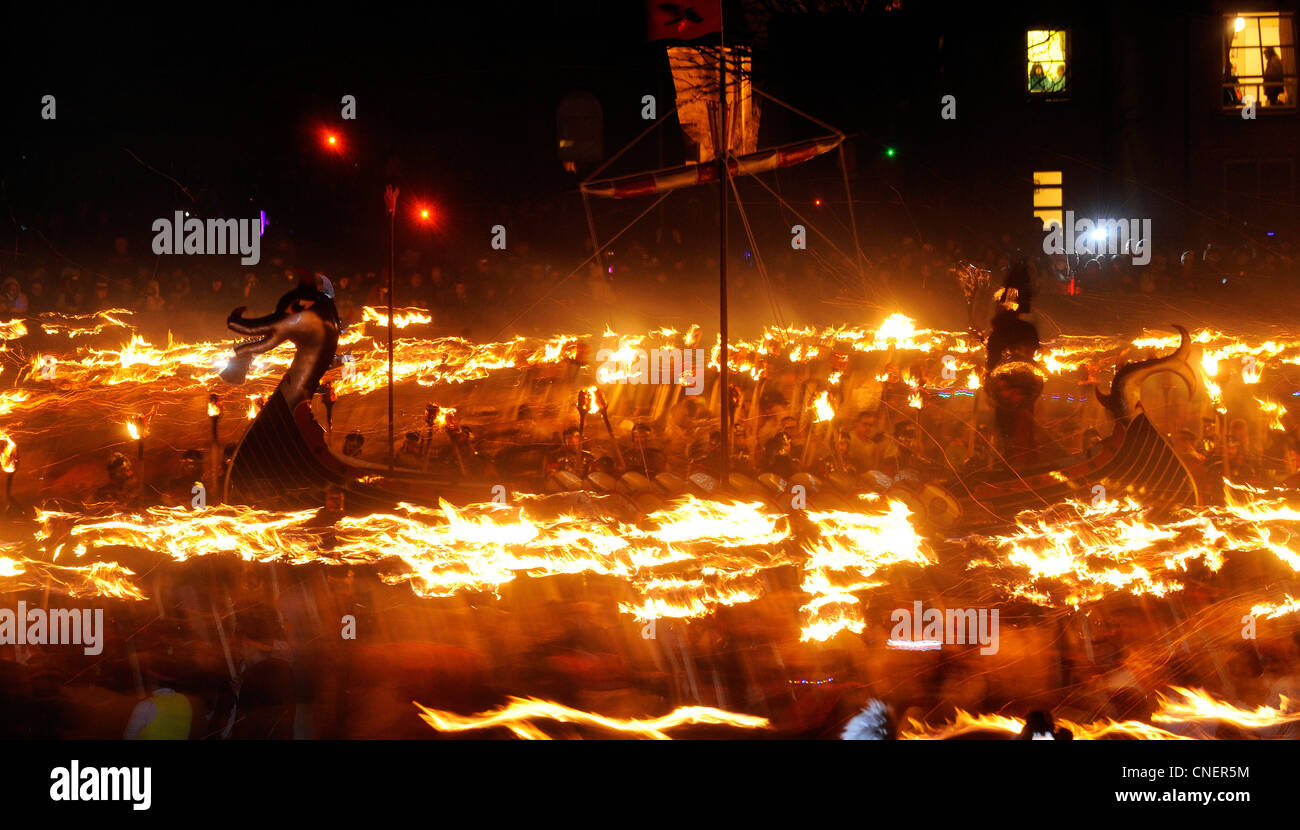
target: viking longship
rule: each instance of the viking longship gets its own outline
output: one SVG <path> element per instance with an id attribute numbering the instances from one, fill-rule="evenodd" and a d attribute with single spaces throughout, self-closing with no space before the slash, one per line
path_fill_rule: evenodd
<path id="1" fill-rule="evenodd" d="M 339 329 L 331 298 L 307 280 L 280 299 L 272 315 L 249 319 L 238 308 L 229 316 L 228 328 L 244 337 L 222 377 L 239 383 L 252 357 L 289 342 L 296 349 L 291 366 L 237 446 L 225 481 L 225 500 L 284 509 L 320 508 L 336 499 L 351 513 L 388 510 L 400 501 L 435 505 L 440 497 L 454 502 L 483 501 L 487 485 L 460 477 L 370 463 L 337 454 L 329 447 L 325 432 L 312 413 L 310 403 L 325 372 L 335 364 Z M 1156 373 L 1171 372 L 1183 380 L 1193 397 L 1199 388 L 1198 376 L 1188 361 L 1191 345 L 1187 330 L 1177 326 L 1182 342 L 1173 354 L 1121 366 L 1101 400 L 1114 419 L 1114 429 L 1094 457 L 1068 467 L 1009 468 L 949 478 L 942 489 L 927 487 L 886 492 L 907 501 L 921 524 L 940 531 L 1010 520 L 1020 511 L 1070 500 L 1092 501 L 1099 491 L 1111 499 L 1128 497 L 1157 511 L 1198 504 L 1201 498 L 1193 476 L 1143 410 L 1139 396 L 1143 382 Z M 792 482 L 733 474 L 725 485 L 705 473 L 685 479 L 665 474 L 653 482 L 631 473 L 627 486 L 573 477 L 561 483 L 568 489 L 636 494 L 644 491 L 665 498 L 690 492 L 704 497 L 764 499 L 789 508 Z M 805 482 L 850 498 L 865 488 L 862 481 L 833 476 L 830 482 Z"/>
<path id="2" fill-rule="evenodd" d="M 296 350 L 292 365 L 239 444 L 228 468 L 225 499 L 271 507 L 307 509 L 341 501 L 348 512 L 387 510 L 399 501 L 435 504 L 440 497 L 456 503 L 487 500 L 488 483 L 363 462 L 333 452 L 309 405 L 324 374 L 335 362 L 339 331 L 332 298 L 307 277 L 298 289 L 282 297 L 272 315 L 248 320 L 240 308 L 229 315 L 229 329 L 249 339 L 239 345 L 224 378 L 239 383 L 252 357 L 290 341 Z M 1007 466 L 977 475 L 955 475 L 940 486 L 895 489 L 885 493 L 906 500 L 922 526 L 949 533 L 959 526 L 1008 521 L 1020 511 L 1073 499 L 1092 500 L 1099 484 L 1109 499 L 1128 496 L 1159 510 L 1200 501 L 1192 475 L 1140 408 L 1140 384 L 1155 372 L 1172 371 L 1184 380 L 1193 394 L 1199 381 L 1187 362 L 1191 340 L 1181 328 L 1182 344 L 1173 355 L 1120 368 L 1104 401 L 1116 424 L 1097 456 L 1067 468 Z M 781 106 L 788 106 L 753 86 L 744 49 L 674 46 L 667 50 L 678 98 L 675 111 L 695 160 L 678 166 L 601 178 L 601 174 L 621 152 L 586 177 L 581 187 L 596 257 L 607 245 L 596 237 L 588 198 L 628 199 L 654 195 L 660 200 L 676 190 L 713 183 L 725 197 L 734 176 L 758 180 L 758 174 L 807 162 L 843 146 L 844 133 L 791 109 L 829 131 L 813 138 L 759 149 L 757 95 Z M 693 474 L 688 480 L 664 473 L 653 481 L 629 472 L 616 482 L 609 475 L 561 476 L 550 488 L 622 495 L 624 504 L 649 510 L 660 499 L 691 493 L 705 497 L 764 499 L 779 508 L 799 508 L 791 496 L 795 483 L 837 505 L 859 506 L 863 479 L 831 476 L 823 483 L 804 475 L 791 482 L 767 476 Z M 855 228 L 852 194 L 846 192 L 850 227 Z"/>
<path id="3" fill-rule="evenodd" d="M 340 326 L 331 295 L 317 286 L 314 274 L 304 273 L 297 288 L 281 297 L 273 313 L 259 318 L 245 318 L 243 307 L 235 309 L 226 321 L 230 330 L 247 338 L 234 348 L 234 355 L 221 375 L 227 382 L 242 383 L 253 357 L 290 342 L 295 351 L 290 367 L 238 444 L 228 467 L 223 496 L 224 500 L 277 509 L 305 509 L 337 505 L 351 512 L 373 512 L 390 508 L 398 502 L 431 503 L 452 492 L 455 483 L 444 477 L 368 463 L 336 454 L 327 444 L 326 434 L 311 412 L 311 402 L 325 373 L 335 365 Z"/>
<path id="4" fill-rule="evenodd" d="M 955 486 L 961 490 L 958 509 L 966 524 L 1003 521 L 1026 509 L 1039 508 L 1072 499 L 1090 503 L 1098 499 L 1131 499 L 1156 512 L 1199 504 L 1201 497 L 1192 474 L 1165 437 L 1148 418 L 1140 403 L 1140 390 L 1145 379 L 1162 372 L 1171 372 L 1183 381 L 1190 396 L 1195 397 L 1200 389 L 1199 377 L 1190 364 L 1191 339 L 1186 328 L 1175 326 L 1181 337 L 1180 345 L 1173 354 L 1121 366 L 1116 373 L 1109 392 L 1098 397 L 1114 420 L 1114 432 L 1101 443 L 1097 456 L 1067 468 L 1029 469 L 1007 473 L 992 480 L 972 481 L 957 479 Z M 938 504 L 925 507 L 939 519 L 946 506 Z"/>

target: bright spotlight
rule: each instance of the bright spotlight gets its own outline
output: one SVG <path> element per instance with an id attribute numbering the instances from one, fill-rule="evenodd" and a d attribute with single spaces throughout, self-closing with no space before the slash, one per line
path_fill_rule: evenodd
<path id="1" fill-rule="evenodd" d="M 422 224 L 432 226 L 437 219 L 437 213 L 434 205 L 426 202 L 417 202 L 413 208 L 412 216 L 418 222 Z"/>

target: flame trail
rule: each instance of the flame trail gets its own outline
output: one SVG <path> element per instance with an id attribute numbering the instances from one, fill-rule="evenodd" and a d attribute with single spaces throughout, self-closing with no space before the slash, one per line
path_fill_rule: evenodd
<path id="1" fill-rule="evenodd" d="M 530 722 L 537 719 L 558 721 L 609 730 L 629 737 L 658 740 L 672 740 L 666 731 L 684 725 L 720 725 L 743 729 L 769 729 L 768 719 L 699 706 L 680 707 L 661 717 L 642 719 L 617 719 L 575 709 L 551 701 L 511 696 L 503 707 L 471 716 L 462 716 L 452 712 L 431 709 L 416 702 L 420 718 L 438 731 L 456 732 L 501 727 L 509 728 L 519 738 L 533 740 L 549 740 L 548 736 Z"/>

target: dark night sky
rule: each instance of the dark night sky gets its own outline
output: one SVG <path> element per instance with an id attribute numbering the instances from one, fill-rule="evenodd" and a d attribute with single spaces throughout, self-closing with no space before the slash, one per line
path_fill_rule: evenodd
<path id="1" fill-rule="evenodd" d="M 274 239 L 286 237 L 326 260 L 350 256 L 374 264 L 386 247 L 381 193 L 388 181 L 438 204 L 443 221 L 431 236 L 445 250 L 470 234 L 481 242 L 502 213 L 535 204 L 565 211 L 566 225 L 537 241 L 567 240 L 562 262 L 580 257 L 585 234 L 576 176 L 562 171 L 556 152 L 556 106 L 570 91 L 589 91 L 602 102 L 605 154 L 612 154 L 642 131 L 641 96 L 650 92 L 670 107 L 673 95 L 663 43 L 645 42 L 645 5 L 639 0 L 553 0 L 527 3 L 438 3 L 417 8 L 169 4 L 151 12 L 33 7 L 6 10 L 3 31 L 5 129 L 0 134 L 1 210 L 17 224 L 41 231 L 56 245 L 107 250 L 114 236 L 127 235 L 134 250 L 147 249 L 152 219 L 189 206 L 209 217 L 268 211 Z M 1197 130 L 1187 154 L 1271 158 L 1295 153 L 1280 132 L 1294 121 L 1276 118 L 1262 130 L 1224 135 L 1215 82 L 1215 12 L 1197 2 L 1187 35 L 1153 7 L 1138 15 L 1120 0 L 1056 14 L 1073 22 L 1080 71 L 1077 100 L 1049 111 L 1027 104 L 1020 81 L 1023 28 L 1046 15 L 1038 4 L 1013 0 L 993 10 L 961 2 L 908 2 L 895 13 L 882 2 L 854 15 L 793 14 L 774 19 L 765 42 L 755 43 L 755 83 L 844 130 L 859 224 L 887 237 L 911 233 L 915 223 L 981 236 L 1023 222 L 1030 191 L 1026 169 L 1080 165 L 1072 195 L 1086 209 L 1169 210 L 1175 235 L 1216 207 L 1223 178 L 1212 161 L 1201 182 L 1168 154 L 1185 141 L 1185 123 Z M 842 193 L 838 168 L 811 162 L 785 178 L 787 199 Z M 786 130 L 796 121 L 768 105 L 762 116 L 763 145 L 803 137 Z M 323 152 L 314 129 L 338 126 L 349 150 L 343 159 Z M 658 144 L 649 140 L 610 172 L 654 167 Z M 952 125 L 938 120 L 937 99 L 950 90 L 961 97 L 963 117 Z M 1200 50 L 1194 88 L 1183 90 L 1183 40 Z M 665 162 L 681 161 L 681 132 L 671 121 L 663 128 Z M 728 38 L 745 41 L 745 18 L 728 2 Z M 345 124 L 338 119 L 342 94 L 356 95 L 359 120 Z M 40 121 L 40 97 L 57 95 L 58 121 Z M 192 190 L 194 200 L 132 158 L 125 149 Z M 621 204 L 604 206 L 609 232 L 627 220 Z M 1135 108 L 1115 92 L 1133 75 Z M 886 163 L 883 149 L 898 143 L 905 150 Z M 17 247 L 35 251 L 41 244 L 22 238 Z M 1116 38 L 1133 30 L 1126 53 Z M 1146 147 L 1166 148 L 1154 157 L 1136 151 Z M 1186 122 L 1179 105 L 1195 103 Z"/>
<path id="2" fill-rule="evenodd" d="M 233 215 L 263 207 L 300 240 L 320 244 L 352 234 L 366 198 L 380 205 L 382 184 L 392 180 L 446 205 L 449 219 L 439 233 L 455 235 L 455 219 L 489 213 L 495 203 L 531 197 L 553 199 L 574 191 L 576 178 L 561 171 L 555 151 L 555 107 L 565 92 L 591 90 L 605 102 L 606 148 L 611 151 L 638 133 L 640 96 L 667 79 L 662 45 L 646 44 L 643 6 L 634 2 L 519 4 L 443 4 L 370 14 L 367 10 L 278 12 L 253 3 L 180 16 L 176 5 L 148 20 L 103 10 L 10 18 L 6 48 L 14 84 L 5 104 L 12 117 L 2 162 L 9 205 L 21 222 L 44 226 L 54 214 L 98 227 L 106 211 L 111 232 L 134 228 L 191 202 L 165 179 L 136 162 L 124 149 L 187 186 L 206 215 Z M 320 151 L 315 130 L 326 125 L 340 128 L 348 147 L 344 159 Z M 57 122 L 39 120 L 40 97 L 48 92 L 57 96 Z M 357 97 L 358 121 L 340 121 L 340 100 L 344 93 Z M 46 231 L 72 239 L 66 227 Z"/>
<path id="3" fill-rule="evenodd" d="M 232 216 L 267 209 L 275 237 L 282 233 L 324 257 L 354 256 L 371 263 L 387 245 L 382 222 L 372 221 L 385 183 L 397 182 L 408 195 L 428 196 L 444 209 L 436 240 L 450 246 L 463 234 L 482 234 L 505 211 L 528 201 L 578 212 L 573 245 L 585 238 L 576 176 L 562 172 L 556 153 L 556 106 L 567 92 L 594 93 L 602 104 L 605 154 L 612 154 L 642 131 L 641 97 L 651 92 L 668 108 L 674 98 L 663 42 L 646 42 L 645 5 L 637 0 L 552 0 L 528 3 L 440 3 L 420 8 L 280 9 L 241 4 L 237 14 L 215 7 L 168 5 L 151 16 L 103 10 L 10 12 L 5 48 L 14 84 L 6 101 L 14 124 L 1 139 L 7 209 L 61 246 L 86 245 L 102 250 L 119 234 L 129 235 L 133 249 L 147 248 L 151 220 L 196 205 L 201 216 Z M 894 140 L 891 119 L 903 89 L 889 67 L 924 65 L 910 55 L 903 61 L 863 39 L 869 34 L 881 43 L 933 42 L 933 9 L 919 7 L 905 16 L 872 12 L 853 16 L 850 25 L 823 15 L 787 17 L 767 49 L 756 48 L 756 83 L 845 130 L 864 158 Z M 762 114 L 763 144 L 825 132 L 767 105 Z M 610 172 L 649 169 L 658 163 L 658 142 L 642 143 Z M 344 159 L 322 152 L 315 131 L 323 125 L 340 126 L 349 151 Z M 816 189 L 818 175 L 838 194 L 840 173 L 832 167 L 800 169 L 800 185 Z M 666 163 L 681 162 L 681 132 L 671 120 L 662 129 Z M 728 2 L 728 42 L 749 41 L 745 16 Z M 358 98 L 358 121 L 340 122 L 340 99 L 345 92 Z M 58 121 L 39 120 L 40 97 L 57 95 Z M 195 201 L 125 151 L 187 186 Z M 611 231 L 627 220 L 620 205 L 608 206 Z M 898 36 L 898 25 L 911 26 L 920 37 Z M 877 199 L 864 187 L 855 198 Z M 854 175 L 875 175 L 866 165 Z M 785 129 L 796 120 L 802 134 Z"/>

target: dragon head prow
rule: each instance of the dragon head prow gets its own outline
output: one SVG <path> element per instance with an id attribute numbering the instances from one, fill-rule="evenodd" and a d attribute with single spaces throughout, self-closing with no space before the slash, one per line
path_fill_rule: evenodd
<path id="1" fill-rule="evenodd" d="M 1186 328 L 1177 324 L 1170 324 L 1180 335 L 1180 345 L 1172 354 L 1126 364 L 1117 369 L 1109 393 L 1098 392 L 1098 398 L 1117 421 L 1130 418 L 1141 409 L 1140 397 L 1142 384 L 1152 375 L 1163 372 L 1172 372 L 1182 379 L 1186 385 L 1190 399 L 1195 399 L 1200 382 L 1195 369 L 1189 361 L 1192 344 L 1191 336 Z"/>

